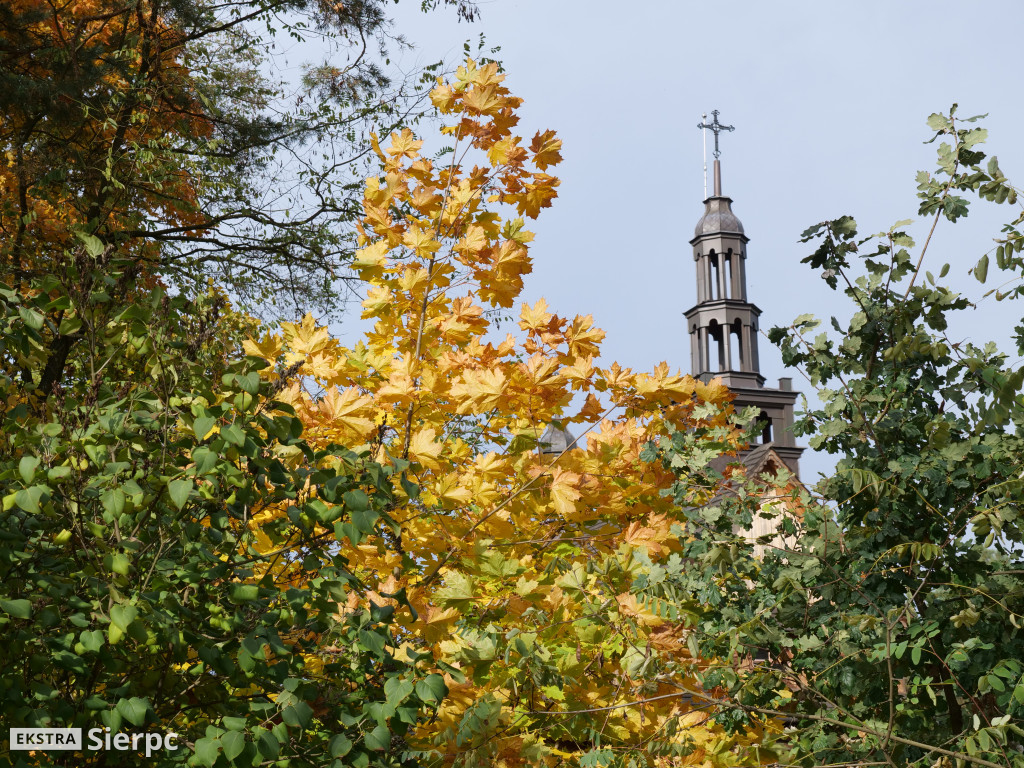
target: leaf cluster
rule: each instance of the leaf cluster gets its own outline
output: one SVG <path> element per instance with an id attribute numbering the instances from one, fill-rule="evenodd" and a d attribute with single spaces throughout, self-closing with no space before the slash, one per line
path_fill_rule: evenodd
<path id="1" fill-rule="evenodd" d="M 304 438 L 302 423 L 260 372 L 265 363 L 239 354 L 238 338 L 255 326 L 232 311 L 216 290 L 191 301 L 156 289 L 143 296 L 117 287 L 134 268 L 132 257 L 87 240 L 64 260 L 62 281 L 56 271 L 26 290 L 0 284 L 0 435 L 0 621 L 5 641 L 0 649 L 0 706 L 9 727 L 72 727 L 177 732 L 182 748 L 156 756 L 158 765 L 255 766 L 286 760 L 293 765 L 412 765 L 404 735 L 441 702 L 446 689 L 426 655 L 399 651 L 394 607 L 377 605 L 346 609 L 348 596 L 363 589 L 347 562 L 350 548 L 377 539 L 371 533 L 395 505 L 391 469 L 335 444 L 314 449 Z M 77 334 L 80 352 L 50 388 L 40 387 L 60 334 Z M 134 764 L 141 758 L 133 753 L 46 754 L 53 764 Z M 17 764 L 32 765 L 43 757 L 24 753 Z"/>

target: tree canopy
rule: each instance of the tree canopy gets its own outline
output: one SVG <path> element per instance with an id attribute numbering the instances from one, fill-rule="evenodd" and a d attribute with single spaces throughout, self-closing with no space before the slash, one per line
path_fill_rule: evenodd
<path id="1" fill-rule="evenodd" d="M 181 733 L 183 748 L 159 754 L 156 764 L 208 766 L 676 766 L 805 765 L 1024 766 L 1021 524 L 1023 371 L 996 348 L 950 338 L 949 319 L 975 307 L 944 281 L 956 267 L 928 268 L 937 222 L 967 216 L 970 196 L 1016 205 L 1018 192 L 979 148 L 987 133 L 954 113 L 932 115 L 939 169 L 917 176 L 921 215 L 931 227 L 919 251 L 904 222 L 864 239 L 850 216 L 819 224 L 803 235 L 818 246 L 805 262 L 854 303 L 853 317 L 822 333 L 809 315 L 770 333 L 788 364 L 802 368 L 821 400 L 796 426 L 812 445 L 840 457 L 834 474 L 809 491 L 782 469 L 758 477 L 720 460 L 745 450 L 750 414 L 736 414 L 727 388 L 672 371 L 666 362 L 640 373 L 600 359 L 603 334 L 590 314 L 563 318 L 544 300 L 521 302 L 534 236 L 526 227 L 557 199 L 562 142 L 552 130 L 517 136 L 519 106 L 497 62 L 467 60 L 452 76 L 393 82 L 379 65 L 396 44 L 381 0 L 329 3 L 288 0 L 44 3 L 20 0 L 0 9 L 0 519 L 0 708 L 9 727 L 58 726 Z M 330 38 L 333 59 L 305 68 L 301 83 L 275 81 L 268 59 L 273 33 Z M 1020 298 L 1024 243 L 1018 214 L 971 271 L 983 284 L 994 270 L 1006 274 L 995 300 Z M 360 295 L 367 332 L 347 347 L 310 311 L 335 308 L 343 282 Z M 19 765 L 81 764 L 83 755 L 23 752 Z M 427 103 L 442 123 L 439 136 L 411 130 Z M 138 764 L 137 753 L 85 753 L 92 764 Z M 466 19 L 477 11 L 467 0 L 444 0 Z M 751 541 L 757 518 L 772 522 L 770 535 Z"/>
<path id="2" fill-rule="evenodd" d="M 18 274 L 48 271 L 53 252 L 70 247 L 79 231 L 134 251 L 147 272 L 193 289 L 212 277 L 246 308 L 268 316 L 336 307 L 346 275 L 368 126 L 385 129 L 415 121 L 423 102 L 422 71 L 399 82 L 382 67 L 390 50 L 405 43 L 390 27 L 383 0 L 330 3 L 307 0 L 183 0 L 126 3 L 97 0 L 52 5 L 34 0 L 6 3 L 0 13 L 0 147 L 7 161 L 0 169 L 0 264 Z M 314 39 L 329 58 L 308 63 L 300 80 L 279 75 L 272 49 L 280 35 L 293 43 Z M 468 0 L 444 0 L 467 19 L 477 12 Z"/>

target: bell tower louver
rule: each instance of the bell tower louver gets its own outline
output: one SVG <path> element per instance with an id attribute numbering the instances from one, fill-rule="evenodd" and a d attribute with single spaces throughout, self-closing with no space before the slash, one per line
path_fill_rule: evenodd
<path id="1" fill-rule="evenodd" d="M 691 373 L 705 382 L 717 377 L 736 394 L 734 405 L 739 409 L 754 405 L 761 413 L 760 444 L 772 443 L 772 448 L 797 476 L 798 462 L 803 449 L 796 446 L 792 431 L 794 404 L 798 393 L 792 390 L 792 379 L 780 378 L 778 389 L 764 388 L 765 379 L 760 373 L 758 355 L 758 320 L 762 310 L 748 300 L 746 279 L 747 237 L 740 221 L 732 210 L 732 200 L 722 194 L 720 154 L 718 143 L 720 131 L 734 129 L 720 124 L 715 109 L 712 124 L 702 123 L 699 127 L 712 130 L 715 137 L 713 173 L 713 194 L 704 200 L 705 212 L 697 224 L 691 244 L 696 268 L 697 302 L 685 315 L 691 342 Z"/>

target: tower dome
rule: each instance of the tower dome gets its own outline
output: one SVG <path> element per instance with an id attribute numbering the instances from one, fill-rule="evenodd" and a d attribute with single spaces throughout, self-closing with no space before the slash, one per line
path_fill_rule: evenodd
<path id="1" fill-rule="evenodd" d="M 726 233 L 735 234 L 745 234 L 742 224 L 731 208 L 731 199 L 723 196 L 712 196 L 705 200 L 705 211 L 695 228 L 695 238 L 708 234 Z"/>

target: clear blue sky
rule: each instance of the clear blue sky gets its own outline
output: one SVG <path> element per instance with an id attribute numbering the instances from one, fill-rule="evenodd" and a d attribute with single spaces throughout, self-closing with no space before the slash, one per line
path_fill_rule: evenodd
<path id="1" fill-rule="evenodd" d="M 688 372 L 690 347 L 681 315 L 695 300 L 694 268 L 688 241 L 703 209 L 700 115 L 717 108 L 736 131 L 722 136 L 723 185 L 748 233 L 748 286 L 751 299 L 762 308 L 762 328 L 788 323 L 800 313 L 847 316 L 850 307 L 799 261 L 812 250 L 797 239 L 808 225 L 845 214 L 855 215 L 865 235 L 916 215 L 915 172 L 933 167 L 935 145 L 927 145 L 926 116 L 959 101 L 962 116 L 988 112 L 989 144 L 1010 179 L 1024 180 L 1024 151 L 1019 138 L 1024 119 L 1017 63 L 1017 36 L 1024 27 L 1024 4 L 1020 0 L 957 2 L 942 0 L 830 2 L 573 2 L 553 0 L 494 0 L 480 4 L 483 18 L 474 25 L 458 24 L 451 9 L 422 15 L 411 1 L 394 7 L 396 29 L 418 47 L 398 60 L 403 67 L 461 55 L 463 42 L 484 32 L 490 45 L 499 45 L 512 92 L 525 99 L 523 131 L 554 128 L 564 140 L 560 197 L 535 225 L 535 270 L 526 285 L 526 300 L 544 296 L 558 314 L 591 313 L 607 334 L 604 357 L 644 371 L 663 360 Z M 978 299 L 986 290 L 965 275 L 1014 211 L 977 209 L 963 225 L 941 222 L 925 263 L 935 271 L 947 260 L 962 292 Z M 1004 345 L 1022 313 L 989 297 L 956 333 L 979 343 L 992 338 Z M 761 339 L 762 372 L 772 384 L 781 375 L 793 375 L 795 388 L 810 391 L 800 374 L 783 370 L 778 352 Z M 803 476 L 810 481 L 833 462 L 806 453 Z M 910 231 L 923 243 L 926 227 L 919 222 Z"/>

